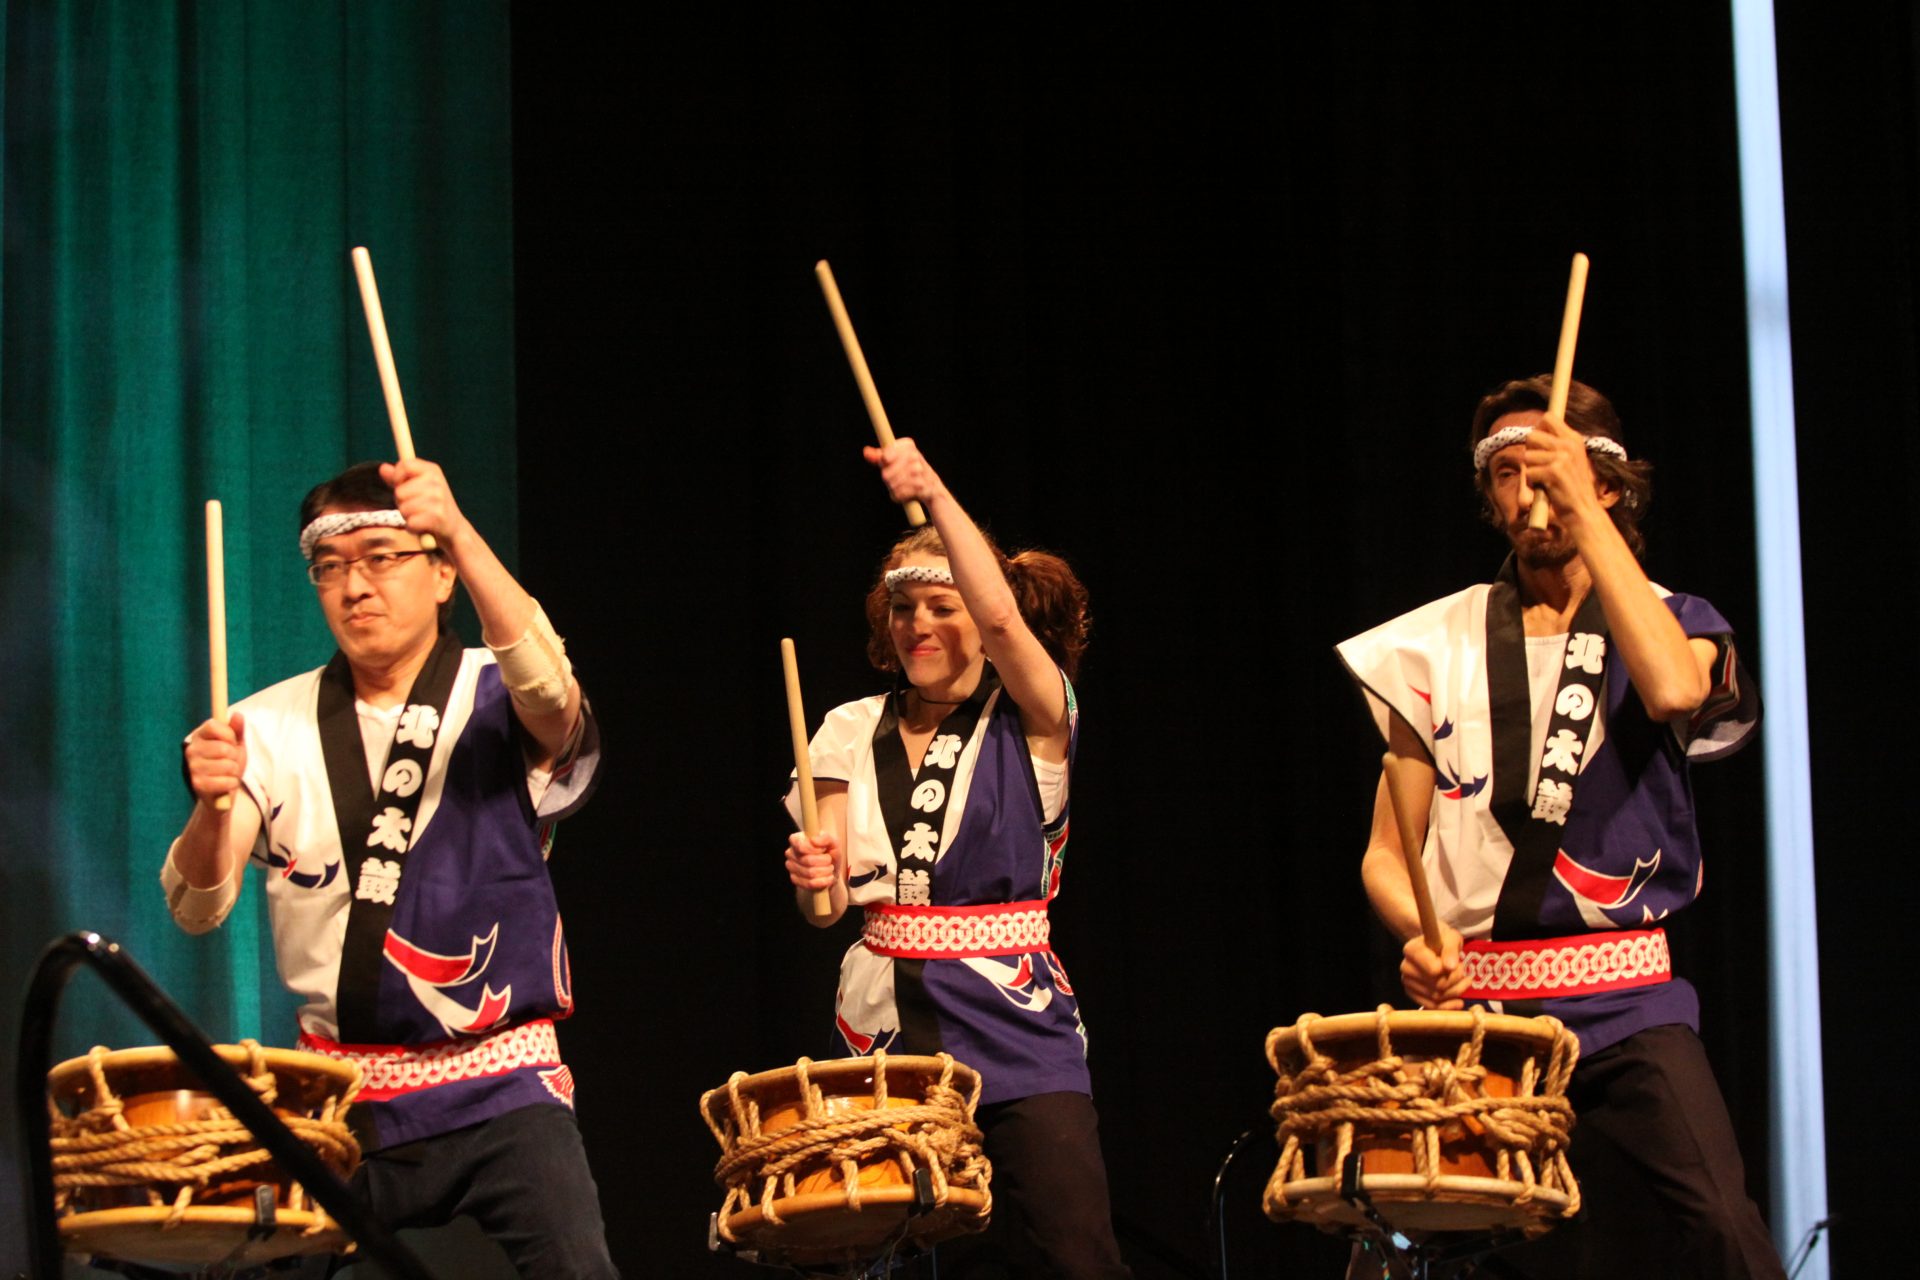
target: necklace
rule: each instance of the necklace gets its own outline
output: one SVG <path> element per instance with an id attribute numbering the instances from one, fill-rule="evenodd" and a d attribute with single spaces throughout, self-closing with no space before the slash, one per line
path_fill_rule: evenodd
<path id="1" fill-rule="evenodd" d="M 946 709 L 964 704 L 971 699 L 939 700 L 924 698 L 917 689 L 910 688 L 898 691 L 898 714 L 903 728 L 915 733 L 924 732 L 944 721 L 948 713 Z M 907 697 L 910 692 L 918 698 L 921 705 L 917 708 L 911 708 Z M 931 725 L 924 726 L 916 722 L 922 719 L 931 719 Z M 937 712 L 929 713 L 928 708 L 940 708 Z"/>
<path id="2" fill-rule="evenodd" d="M 917 698 L 922 704 L 938 706 L 959 706 L 972 699 L 972 693 L 964 697 L 950 700 L 933 699 L 924 695 L 917 687 L 902 682 L 902 687 L 895 689 L 895 695 L 901 707 L 905 708 L 909 694 Z"/>

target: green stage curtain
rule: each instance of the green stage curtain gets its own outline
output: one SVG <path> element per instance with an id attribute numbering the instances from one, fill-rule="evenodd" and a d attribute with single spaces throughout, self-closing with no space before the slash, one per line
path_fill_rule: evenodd
<path id="1" fill-rule="evenodd" d="M 444 464 L 464 509 L 511 565 L 515 538 L 508 17 L 503 2 L 155 0 L 3 0 L 4 258 L 0 262 L 0 618 L 0 739 L 5 749 L 0 831 L 4 1043 L 12 1045 L 26 967 L 50 937 L 84 927 L 118 938 L 215 1038 L 291 1042 L 292 1004 L 277 987 L 257 882 L 218 933 L 190 939 L 171 924 L 155 877 L 190 807 L 180 774 L 179 741 L 209 710 L 201 511 L 206 498 L 223 500 L 232 698 L 324 662 L 332 650 L 296 553 L 297 504 L 307 488 L 356 460 L 394 454 L 347 250 L 360 243 L 372 251 L 419 454 Z M 80 979 L 62 1014 L 62 1045 L 150 1043 L 152 1035 Z M 10 1157 L 0 1178 L 0 1203 L 17 1205 Z"/>

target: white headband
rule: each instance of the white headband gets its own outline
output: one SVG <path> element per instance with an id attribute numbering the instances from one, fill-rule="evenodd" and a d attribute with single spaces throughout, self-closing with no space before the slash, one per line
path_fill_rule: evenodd
<path id="1" fill-rule="evenodd" d="M 406 521 L 398 510 L 388 509 L 331 513 L 318 516 L 303 529 L 300 535 L 300 551 L 303 559 L 311 560 L 314 546 L 322 539 L 366 527 L 406 528 Z"/>
<path id="2" fill-rule="evenodd" d="M 1515 425 L 1493 432 L 1480 441 L 1474 451 L 1473 462 L 1476 473 L 1485 467 L 1493 454 L 1527 439 L 1533 428 L 1529 426 Z M 1626 461 L 1628 454 L 1624 447 L 1612 439 L 1597 435 L 1585 436 L 1586 449 L 1591 453 L 1601 453 Z"/>
<path id="3" fill-rule="evenodd" d="M 885 572 L 882 585 L 890 592 L 908 583 L 927 583 L 941 585 L 954 585 L 954 579 L 949 569 L 930 566 L 905 566 Z"/>

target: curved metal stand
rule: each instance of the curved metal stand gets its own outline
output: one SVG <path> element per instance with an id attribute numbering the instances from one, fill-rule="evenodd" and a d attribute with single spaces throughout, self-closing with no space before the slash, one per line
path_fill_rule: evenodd
<path id="1" fill-rule="evenodd" d="M 117 996 L 170 1046 L 180 1059 L 256 1138 L 288 1175 L 296 1179 L 354 1238 L 366 1252 L 408 1280 L 434 1280 L 431 1274 L 414 1255 L 213 1051 L 210 1040 L 119 945 L 91 931 L 68 934 L 49 945 L 33 969 L 24 1003 L 16 1068 L 16 1103 L 20 1115 L 28 1200 L 32 1275 L 40 1280 L 60 1280 L 62 1252 L 53 1201 L 50 1123 L 45 1092 L 57 1005 L 73 969 L 84 964 L 96 971 Z"/>
<path id="2" fill-rule="evenodd" d="M 1356 1245 L 1380 1250 L 1383 1273 L 1392 1280 L 1435 1280 L 1437 1276 L 1470 1277 L 1480 1259 L 1488 1254 L 1521 1241 L 1524 1237 L 1516 1231 L 1448 1235 L 1415 1242 L 1392 1227 L 1368 1196 L 1362 1186 L 1363 1162 L 1361 1151 L 1350 1152 L 1342 1169 L 1341 1198 L 1351 1204 L 1371 1226 L 1353 1232 Z"/>
<path id="3" fill-rule="evenodd" d="M 1251 1146 L 1259 1139 L 1272 1137 L 1271 1129 L 1256 1127 L 1241 1134 L 1220 1163 L 1213 1184 L 1210 1200 L 1206 1236 L 1214 1251 L 1212 1274 L 1219 1280 L 1228 1280 L 1229 1271 L 1228 1246 L 1224 1210 L 1225 1182 L 1232 1165 Z"/>

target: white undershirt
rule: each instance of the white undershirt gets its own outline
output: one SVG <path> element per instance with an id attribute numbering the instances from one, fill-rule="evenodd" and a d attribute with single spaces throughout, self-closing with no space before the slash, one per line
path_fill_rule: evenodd
<path id="1" fill-rule="evenodd" d="M 1033 779 L 1041 788 L 1041 826 L 1061 816 L 1059 812 L 1068 806 L 1068 761 L 1042 760 L 1033 753 L 1033 748 L 1028 747 L 1026 757 L 1033 761 Z M 918 763 L 907 771 L 920 778 L 920 767 Z M 361 717 L 361 733 L 367 732 L 367 720 Z M 1540 731 L 1540 743 L 1546 743 L 1546 728 Z M 1541 750 L 1534 750 L 1534 754 L 1539 755 Z"/>
<path id="2" fill-rule="evenodd" d="M 360 699 L 355 699 L 355 707 L 369 770 L 370 784 L 377 796 L 380 790 L 379 779 L 384 769 L 397 726 L 406 704 L 402 702 L 389 708 L 380 708 Z"/>
<path id="3" fill-rule="evenodd" d="M 1552 710 L 1568 640 L 1567 632 L 1551 636 L 1526 636 L 1529 690 L 1532 716 L 1530 743 L 1530 759 L 1527 795 L 1530 803 L 1534 795 L 1546 739 L 1552 716 Z"/>
<path id="4" fill-rule="evenodd" d="M 377 798 L 381 791 L 380 781 L 400 718 L 407 706 L 404 702 L 389 708 L 380 708 L 356 697 L 355 708 L 369 770 L 369 781 Z M 551 781 L 551 770 L 528 767 L 528 789 L 532 803 L 537 809 Z"/>
<path id="5" fill-rule="evenodd" d="M 1041 799 L 1043 825 L 1052 823 L 1065 808 L 1068 790 L 1068 776 L 1065 762 L 1051 762 L 1036 757 L 1031 758 Z"/>
<path id="6" fill-rule="evenodd" d="M 1068 794 L 1068 774 L 1065 762 L 1050 762 L 1033 755 L 1029 748 L 1029 754 L 1034 771 L 1042 808 L 1042 826 L 1052 823 L 1064 809 Z M 911 776 L 917 779 L 920 768 L 916 765 L 910 770 Z M 362 720 L 363 733 L 367 731 L 364 714 Z M 1544 744 L 1544 728 L 1539 741 Z"/>

